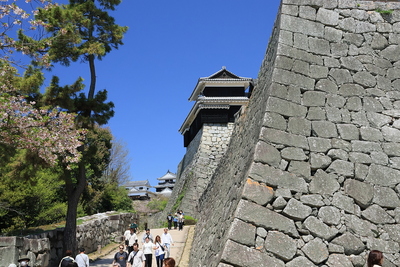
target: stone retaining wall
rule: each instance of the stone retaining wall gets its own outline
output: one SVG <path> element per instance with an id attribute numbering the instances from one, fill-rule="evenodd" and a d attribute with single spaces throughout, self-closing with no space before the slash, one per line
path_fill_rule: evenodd
<path id="1" fill-rule="evenodd" d="M 199 202 L 200 220 L 197 226 L 189 266 L 229 267 L 246 266 L 364 266 L 366 257 L 371 249 L 384 251 L 384 266 L 400 266 L 400 93 L 400 2 L 342 0 L 283 0 L 249 106 L 237 122 L 228 148 Z"/>
<path id="2" fill-rule="evenodd" d="M 30 267 L 49 267 L 58 266 L 59 261 L 63 257 L 65 252 L 62 246 L 63 234 L 63 227 L 55 230 L 42 233 L 38 235 L 32 235 L 24 237 L 0 237 L 0 267 L 7 267 L 12 263 L 16 264 L 18 259 L 23 255 L 27 255 L 30 259 Z M 87 253 L 91 253 L 108 244 L 112 241 L 119 242 L 123 242 L 123 233 L 134 220 L 138 221 L 136 214 L 129 213 L 117 214 L 114 212 L 106 212 L 108 213 L 97 214 L 90 216 L 78 218 L 84 220 L 83 224 L 77 226 L 77 235 L 78 247 L 84 247 Z"/>
<path id="3" fill-rule="evenodd" d="M 177 208 L 183 210 L 185 214 L 197 218 L 198 216 L 198 200 L 207 187 L 214 172 L 225 152 L 229 144 L 230 138 L 234 127 L 234 123 L 205 123 L 201 129 L 196 135 L 187 148 L 186 153 L 178 168 L 177 177 L 173 192 L 165 209 L 157 214 L 148 219 L 149 227 L 161 227 L 160 222 L 166 221 L 166 218 L 169 212 L 175 213 Z"/>

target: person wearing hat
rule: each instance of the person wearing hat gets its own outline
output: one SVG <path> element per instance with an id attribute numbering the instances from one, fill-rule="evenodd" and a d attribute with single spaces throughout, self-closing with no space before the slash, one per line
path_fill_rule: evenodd
<path id="1" fill-rule="evenodd" d="M 22 256 L 18 261 L 20 266 L 23 267 L 30 267 L 28 264 L 30 260 L 30 258 L 26 256 Z"/>

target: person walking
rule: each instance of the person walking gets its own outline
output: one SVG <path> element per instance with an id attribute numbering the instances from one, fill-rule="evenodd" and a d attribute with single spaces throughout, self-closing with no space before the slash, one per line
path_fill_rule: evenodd
<path id="1" fill-rule="evenodd" d="M 154 243 L 154 245 L 153 249 L 155 250 L 155 254 L 156 258 L 157 267 L 161 267 L 163 266 L 164 254 L 164 250 L 165 250 L 162 244 L 161 238 L 158 234 L 155 238 Z"/>
<path id="2" fill-rule="evenodd" d="M 73 257 L 70 255 L 72 255 L 72 251 L 70 250 L 66 250 L 65 257 L 61 259 L 59 266 L 60 267 L 66 267 L 71 263 L 75 262 Z"/>
<path id="3" fill-rule="evenodd" d="M 118 263 L 120 267 L 126 267 L 126 265 L 128 257 L 128 253 L 124 251 L 124 246 L 122 245 L 119 246 L 119 251 L 114 255 L 114 259 L 113 264 Z"/>
<path id="4" fill-rule="evenodd" d="M 173 217 L 174 218 L 171 214 L 172 213 L 168 214 L 167 219 L 168 225 L 168 229 L 171 230 L 173 221 Z"/>
<path id="5" fill-rule="evenodd" d="M 170 255 L 170 246 L 173 245 L 174 245 L 172 237 L 168 231 L 167 227 L 166 229 L 165 227 L 164 232 L 161 237 L 162 243 L 165 248 L 165 256 L 167 259 Z"/>
<path id="6" fill-rule="evenodd" d="M 153 248 L 153 244 L 147 236 L 143 245 L 143 252 L 146 259 L 145 263 L 145 267 L 151 267 L 152 265 Z"/>
<path id="7" fill-rule="evenodd" d="M 130 254 L 133 250 L 133 244 L 137 243 L 137 238 L 136 231 L 131 228 L 130 231 L 131 234 L 128 240 L 128 254 Z"/>
<path id="8" fill-rule="evenodd" d="M 145 263 L 146 259 L 143 252 L 139 250 L 139 246 L 138 243 L 134 243 L 133 246 L 133 251 L 129 254 L 128 261 L 128 267 L 145 267 Z"/>
<path id="9" fill-rule="evenodd" d="M 375 250 L 371 250 L 368 256 L 367 265 L 369 267 L 378 267 L 382 266 L 383 262 L 383 254 L 381 251 Z"/>
<path id="10" fill-rule="evenodd" d="M 129 239 L 131 235 L 131 231 L 129 227 L 124 233 L 125 246 L 128 251 Z"/>
<path id="11" fill-rule="evenodd" d="M 77 263 L 78 267 L 89 267 L 89 257 L 85 254 L 85 250 L 82 246 L 79 250 L 79 254 L 75 257 L 75 262 Z"/>
<path id="12" fill-rule="evenodd" d="M 143 236 L 142 241 L 143 245 L 145 243 L 145 239 L 148 238 L 149 238 L 150 242 L 153 242 L 153 237 L 150 232 L 150 229 L 146 229 L 146 231 L 144 235 Z"/>
<path id="13" fill-rule="evenodd" d="M 184 219 L 184 215 L 182 210 L 181 209 L 178 213 L 178 230 L 181 231 L 183 230 Z"/>

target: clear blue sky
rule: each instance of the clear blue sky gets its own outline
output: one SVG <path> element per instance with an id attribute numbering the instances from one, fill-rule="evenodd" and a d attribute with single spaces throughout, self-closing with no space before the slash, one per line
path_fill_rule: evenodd
<path id="1" fill-rule="evenodd" d="M 97 90 L 108 89 L 109 99 L 115 103 L 115 115 L 108 124 L 114 137 L 124 142 L 129 153 L 131 181 L 148 179 L 151 185 L 157 185 L 157 178 L 165 174 L 168 170 L 175 172 L 186 150 L 183 146 L 183 138 L 178 131 L 180 127 L 194 103 L 187 101 L 199 78 L 208 76 L 226 66 L 228 70 L 240 76 L 256 78 L 264 56 L 279 6 L 281 0 L 218 0 L 182 1 L 148 0 L 144 1 L 124 0 L 113 14 L 118 24 L 130 27 L 123 40 L 124 45 L 108 54 L 103 60 L 96 63 L 97 73 Z M 90 79 L 88 65 L 76 63 L 67 68 L 58 67 L 52 72 L 60 77 L 60 84 L 70 83 L 78 76 L 82 76 L 88 88 Z"/>

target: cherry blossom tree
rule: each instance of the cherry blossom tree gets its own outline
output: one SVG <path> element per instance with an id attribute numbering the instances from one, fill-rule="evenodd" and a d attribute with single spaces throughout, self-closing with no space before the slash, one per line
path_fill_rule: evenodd
<path id="1" fill-rule="evenodd" d="M 25 87 L 29 86 L 38 88 L 41 84 L 42 79 L 31 79 L 22 77 L 18 75 L 17 70 L 12 64 L 21 66 L 20 61 L 15 59 L 14 55 L 16 51 L 24 51 L 12 36 L 15 27 L 20 27 L 24 24 L 26 28 L 34 30 L 40 25 L 42 25 L 41 21 L 33 19 L 33 15 L 37 12 L 33 7 L 32 0 L 25 0 L 26 7 L 32 7 L 30 13 L 19 6 L 16 0 L 3 0 L 0 4 L 0 65 L 1 69 L 0 74 L 0 142 L 11 145 L 17 148 L 25 148 L 34 151 L 46 162 L 52 165 L 56 164 L 57 160 L 61 157 L 64 162 L 69 163 L 78 162 L 81 156 L 77 148 L 81 146 L 86 131 L 82 129 L 76 129 L 74 123 L 76 115 L 67 113 L 56 107 L 45 107 L 39 108 L 35 106 L 36 103 L 28 100 L 27 96 L 30 92 L 22 90 L 20 86 Z M 49 8 L 52 4 L 45 0 L 34 1 L 36 6 L 44 8 Z M 41 61 L 47 63 L 46 56 L 41 58 Z"/>

